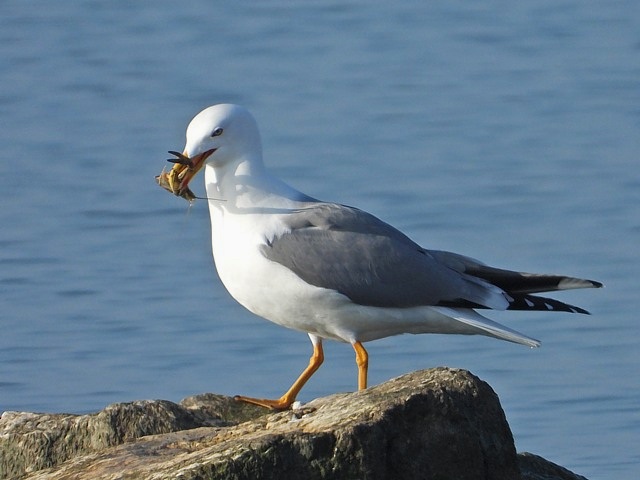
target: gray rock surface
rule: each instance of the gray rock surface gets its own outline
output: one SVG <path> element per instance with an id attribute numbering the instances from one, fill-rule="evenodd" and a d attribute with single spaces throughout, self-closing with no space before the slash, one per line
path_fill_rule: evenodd
<path id="1" fill-rule="evenodd" d="M 531 453 L 517 456 L 511 433 L 498 399 L 489 385 L 464 370 L 438 368 L 408 374 L 362 392 L 334 395 L 314 400 L 298 410 L 276 413 L 234 401 L 231 397 L 209 394 L 186 398 L 180 404 L 164 401 L 143 401 L 111 405 L 96 414 L 79 416 L 5 412 L 0 420 L 0 478 L 59 479 L 371 479 L 553 479 L 572 480 L 582 478 Z"/>

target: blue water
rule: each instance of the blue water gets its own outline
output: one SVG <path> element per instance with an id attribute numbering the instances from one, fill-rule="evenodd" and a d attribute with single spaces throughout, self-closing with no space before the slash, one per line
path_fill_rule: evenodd
<path id="1" fill-rule="evenodd" d="M 267 163 L 288 182 L 315 197 L 359 206 L 396 225 L 425 247 L 458 251 L 502 267 L 577 275 L 606 282 L 605 290 L 565 292 L 560 298 L 592 310 L 593 316 L 502 312 L 492 317 L 543 341 L 538 351 L 481 337 L 403 336 L 370 343 L 370 376 L 373 384 L 413 370 L 441 365 L 469 369 L 491 384 L 500 397 L 520 451 L 532 451 L 590 478 L 637 479 L 640 461 L 640 388 L 638 312 L 640 220 L 640 14 L 636 1 L 431 2 L 263 2 L 249 6 L 226 2 L 70 2 L 4 0 L 0 5 L 0 179 L 0 410 L 91 413 L 112 402 L 149 398 L 178 399 L 205 391 L 278 397 L 306 364 L 311 350 L 306 335 L 282 329 L 255 317 L 234 303 L 217 279 L 210 253 L 208 213 L 203 201 L 192 207 L 156 187 L 153 177 L 165 166 L 166 150 L 182 150 L 186 124 L 203 106 L 223 102 L 242 103 L 253 111 L 261 126 Z M 302 392 L 301 401 L 356 387 L 356 367 L 350 346 L 328 343 L 325 364 Z M 194 191 L 203 194 L 202 181 L 194 181 Z"/>

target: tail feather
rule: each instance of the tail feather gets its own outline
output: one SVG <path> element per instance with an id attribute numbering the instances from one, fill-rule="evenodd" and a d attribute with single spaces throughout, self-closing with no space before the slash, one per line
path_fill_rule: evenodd
<path id="1" fill-rule="evenodd" d="M 433 307 L 443 314 L 469 326 L 476 330 L 476 333 L 528 346 L 533 348 L 540 346 L 540 341 L 532 338 L 489 319 L 470 309 L 465 309 L 442 307 Z"/>

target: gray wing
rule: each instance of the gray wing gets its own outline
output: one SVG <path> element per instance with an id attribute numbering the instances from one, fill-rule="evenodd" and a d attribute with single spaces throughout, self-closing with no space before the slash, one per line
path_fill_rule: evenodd
<path id="1" fill-rule="evenodd" d="M 312 285 L 337 291 L 345 295 L 357 304 L 384 307 L 408 307 L 429 305 L 466 307 L 507 308 L 508 302 L 502 290 L 481 279 L 473 277 L 444 264 L 396 229 L 367 213 L 357 209 L 335 204 L 318 203 L 314 206 L 293 212 L 284 219 L 291 231 L 266 242 L 261 251 L 268 259 L 281 264 Z"/>

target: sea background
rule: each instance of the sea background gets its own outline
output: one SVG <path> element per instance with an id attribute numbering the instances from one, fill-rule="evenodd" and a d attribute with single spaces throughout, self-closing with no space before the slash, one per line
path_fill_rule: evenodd
<path id="1" fill-rule="evenodd" d="M 371 385 L 414 370 L 443 365 L 468 369 L 491 384 L 501 399 L 519 451 L 531 451 L 589 478 L 636 479 L 640 471 L 639 253 L 640 249 L 640 7 L 637 1 L 404 2 L 358 1 L 173 2 L 4 0 L 0 5 L 0 410 L 90 413 L 114 402 L 161 398 L 175 401 L 202 392 L 278 397 L 305 366 L 312 348 L 305 334 L 283 329 L 251 315 L 232 300 L 217 279 L 210 251 L 210 225 L 205 201 L 191 206 L 157 187 L 153 179 L 166 164 L 167 150 L 183 150 L 185 125 L 202 108 L 222 101 L 244 104 L 255 114 L 262 131 L 266 162 L 280 177 L 312 196 L 363 208 L 396 226 L 425 247 L 465 253 L 493 265 L 528 271 L 569 274 L 604 281 L 606 289 L 564 292 L 556 297 L 589 309 L 593 315 L 499 312 L 491 317 L 544 342 L 534 350 L 485 337 L 402 336 L 369 343 Z M 301 393 L 300 401 L 356 388 L 356 369 L 350 346 L 326 342 L 326 362 Z M 201 176 L 192 183 L 195 194 L 204 194 Z"/>

